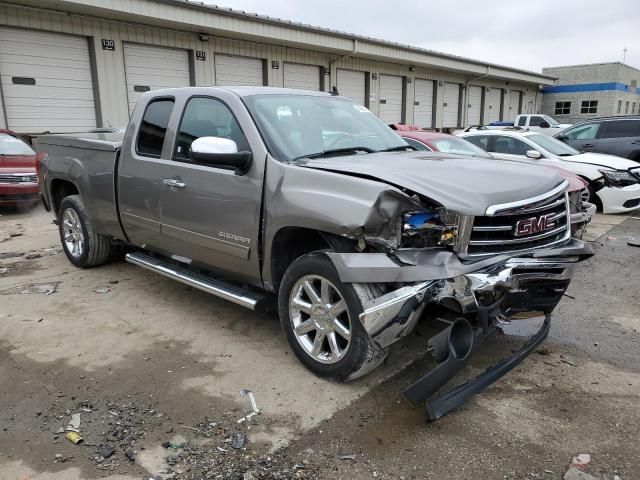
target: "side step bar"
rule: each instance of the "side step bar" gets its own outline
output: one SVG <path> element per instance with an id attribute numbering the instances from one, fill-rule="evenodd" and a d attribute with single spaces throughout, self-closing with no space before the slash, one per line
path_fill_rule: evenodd
<path id="1" fill-rule="evenodd" d="M 133 253 L 127 253 L 125 257 L 126 261 L 133 264 L 155 272 L 205 292 L 211 294 L 252 310 L 259 310 L 259 304 L 264 303 L 265 297 L 259 294 L 250 292 L 236 286 L 231 285 L 201 274 L 196 273 L 187 269 L 152 256 L 138 252 Z"/>

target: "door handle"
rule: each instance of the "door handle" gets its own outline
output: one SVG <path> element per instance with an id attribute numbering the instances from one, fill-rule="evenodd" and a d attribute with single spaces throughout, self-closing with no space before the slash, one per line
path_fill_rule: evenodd
<path id="1" fill-rule="evenodd" d="M 164 179 L 163 182 L 165 185 L 174 188 L 185 188 L 187 184 L 178 179 L 172 178 L 168 179 Z"/>
<path id="2" fill-rule="evenodd" d="M 592 144 L 583 144 L 582 147 L 585 148 L 592 148 L 596 145 Z"/>

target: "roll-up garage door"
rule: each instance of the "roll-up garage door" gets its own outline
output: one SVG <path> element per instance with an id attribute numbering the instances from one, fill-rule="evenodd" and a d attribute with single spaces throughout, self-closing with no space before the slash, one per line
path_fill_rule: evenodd
<path id="1" fill-rule="evenodd" d="M 502 90 L 498 88 L 492 88 L 487 92 L 485 104 L 486 118 L 486 123 L 489 124 L 493 122 L 497 122 L 501 120 L 500 115 L 502 92 Z"/>
<path id="2" fill-rule="evenodd" d="M 264 65 L 262 59 L 245 57 L 222 55 L 215 55 L 215 73 L 216 85 L 251 86 L 264 86 Z"/>
<path id="3" fill-rule="evenodd" d="M 460 99 L 460 84 L 448 82 L 444 84 L 443 124 L 443 127 L 457 127 L 459 123 Z"/>
<path id="4" fill-rule="evenodd" d="M 284 62 L 284 87 L 289 88 L 312 90 L 316 91 L 320 90 L 320 66 L 299 64 Z"/>
<path id="5" fill-rule="evenodd" d="M 96 126 L 96 113 L 88 42 L 87 38 L 63 34 L 0 27 L 0 80 L 8 128 L 19 133 L 62 132 L 85 131 Z"/>
<path id="6" fill-rule="evenodd" d="M 481 118 L 482 92 L 482 87 L 470 85 L 468 89 L 467 116 L 467 125 L 479 125 L 482 123 Z"/>
<path id="7" fill-rule="evenodd" d="M 434 81 L 419 79 L 415 79 L 414 88 L 414 119 L 413 123 L 423 128 L 433 128 L 434 98 Z"/>
<path id="8" fill-rule="evenodd" d="M 517 115 L 520 114 L 521 105 L 522 91 L 515 90 L 511 90 L 509 100 L 509 109 L 507 115 L 507 121 L 514 121 Z"/>
<path id="9" fill-rule="evenodd" d="M 342 69 L 337 69 L 337 81 L 336 83 L 339 94 L 349 98 L 361 105 L 365 105 L 366 85 L 365 72 Z"/>
<path id="10" fill-rule="evenodd" d="M 129 109 L 131 114 L 138 99 L 144 91 L 166 88 L 191 86 L 188 51 L 187 50 L 147 45 L 124 43 L 124 57 Z"/>
<path id="11" fill-rule="evenodd" d="M 380 75 L 380 97 L 379 116 L 384 122 L 389 124 L 402 122 L 403 102 L 403 78 L 400 76 Z"/>

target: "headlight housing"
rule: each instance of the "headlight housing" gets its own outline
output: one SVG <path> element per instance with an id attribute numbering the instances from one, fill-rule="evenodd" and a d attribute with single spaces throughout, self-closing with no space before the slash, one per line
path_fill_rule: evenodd
<path id="1" fill-rule="evenodd" d="M 401 239 L 400 244 L 403 248 L 421 248 L 443 246 L 451 246 L 456 243 L 458 236 L 459 215 L 442 208 L 431 211 L 417 211 L 405 212 L 402 217 Z"/>
<path id="2" fill-rule="evenodd" d="M 629 172 L 625 171 L 617 170 L 598 170 L 603 176 L 605 182 L 605 186 L 610 187 L 624 187 L 632 185 L 639 184 L 639 179 Z"/>

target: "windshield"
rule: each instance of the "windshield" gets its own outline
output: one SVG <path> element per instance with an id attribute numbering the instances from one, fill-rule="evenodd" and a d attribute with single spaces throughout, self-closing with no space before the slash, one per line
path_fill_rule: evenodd
<path id="1" fill-rule="evenodd" d="M 434 138 L 429 141 L 441 152 L 469 156 L 485 158 L 491 158 L 491 156 L 485 151 L 468 141 L 457 137 L 444 137 L 442 138 Z"/>
<path id="2" fill-rule="evenodd" d="M 408 144 L 366 108 L 343 98 L 326 96 L 284 95 L 258 95 L 247 97 L 245 100 L 271 152 L 277 159 L 285 161 L 314 156 L 330 151 L 342 154 L 409 148 Z"/>
<path id="3" fill-rule="evenodd" d="M 29 155 L 34 155 L 35 153 L 28 145 L 21 140 L 4 133 L 0 133 L 0 155 L 14 156 Z"/>
<path id="4" fill-rule="evenodd" d="M 534 134 L 526 136 L 527 138 L 553 155 L 562 156 L 571 156 L 580 154 L 579 151 L 564 143 L 552 137 L 541 134 Z"/>
<path id="5" fill-rule="evenodd" d="M 551 117 L 546 115 L 542 115 L 543 118 L 551 125 L 559 125 L 559 122 L 558 122 L 554 119 Z"/>

